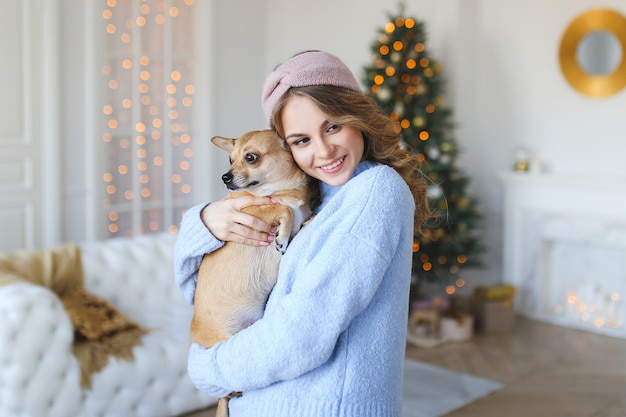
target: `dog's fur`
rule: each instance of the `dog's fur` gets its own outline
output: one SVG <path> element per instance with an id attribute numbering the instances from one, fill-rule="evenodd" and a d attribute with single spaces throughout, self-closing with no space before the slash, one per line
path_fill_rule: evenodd
<path id="1" fill-rule="evenodd" d="M 275 243 L 268 246 L 253 246 L 227 241 L 222 248 L 204 256 L 199 270 L 194 302 L 194 314 L 191 324 L 191 335 L 193 342 L 208 347 L 225 340 L 262 317 L 267 299 L 277 279 L 279 262 L 288 245 L 290 239 L 310 216 L 307 175 L 297 167 L 284 141 L 272 130 L 248 132 L 238 139 L 218 137 L 211 138 L 214 144 L 229 153 L 231 162 L 230 170 L 221 177 L 230 192 L 228 198 L 251 194 L 257 196 L 271 196 L 281 204 L 245 207 L 242 211 L 260 218 L 277 229 Z M 227 399 L 219 399 L 217 416 L 227 415 Z"/>

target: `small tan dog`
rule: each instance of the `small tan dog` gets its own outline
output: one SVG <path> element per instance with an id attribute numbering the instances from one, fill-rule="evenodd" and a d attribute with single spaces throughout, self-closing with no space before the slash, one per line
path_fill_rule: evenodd
<path id="1" fill-rule="evenodd" d="M 231 163 L 230 170 L 221 178 L 230 191 L 229 198 L 245 195 L 271 196 L 281 204 L 245 207 L 242 211 L 260 218 L 277 229 L 275 243 L 268 246 L 256 246 L 227 242 L 217 251 L 204 255 L 199 271 L 194 302 L 194 314 L 190 329 L 193 342 L 208 347 L 225 340 L 262 317 L 267 299 L 277 280 L 279 262 L 291 237 L 296 234 L 311 215 L 308 192 L 308 177 L 296 164 L 284 141 L 272 130 L 248 132 L 238 139 L 212 137 L 212 143 L 229 153 Z M 217 417 L 228 416 L 228 399 L 237 393 L 218 401 Z"/>

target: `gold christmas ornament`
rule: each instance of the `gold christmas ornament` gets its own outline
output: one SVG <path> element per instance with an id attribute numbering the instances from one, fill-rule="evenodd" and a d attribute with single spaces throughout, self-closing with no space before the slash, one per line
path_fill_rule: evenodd
<path id="1" fill-rule="evenodd" d="M 413 118 L 413 125 L 419 128 L 420 128 L 426 125 L 426 118 L 423 116 L 417 116 Z"/>
<path id="2" fill-rule="evenodd" d="M 514 166 L 514 171 L 519 172 L 527 172 L 529 169 L 529 155 L 527 151 L 525 150 L 519 150 L 516 154 L 516 158 Z"/>
<path id="3" fill-rule="evenodd" d="M 469 207 L 470 201 L 468 198 L 464 197 L 463 197 L 458 200 L 458 207 L 462 209 L 465 209 Z"/>
<path id="4" fill-rule="evenodd" d="M 390 99 L 392 95 L 390 90 L 387 88 L 383 88 L 379 91 L 378 96 L 381 100 L 386 101 Z"/>

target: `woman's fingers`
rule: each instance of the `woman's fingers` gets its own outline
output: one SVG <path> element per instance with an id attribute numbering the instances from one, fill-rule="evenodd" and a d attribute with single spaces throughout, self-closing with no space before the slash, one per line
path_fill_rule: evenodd
<path id="1" fill-rule="evenodd" d="M 256 230 L 250 227 L 240 224 L 235 223 L 230 229 L 228 233 L 227 241 L 231 241 L 249 245 L 262 246 L 267 246 L 274 240 L 274 236 L 272 233 L 268 233 Z M 252 216 L 245 215 L 248 217 L 254 217 Z"/>
<path id="2" fill-rule="evenodd" d="M 201 213 L 202 220 L 207 227 L 215 237 L 223 241 L 231 241 L 251 245 L 268 245 L 274 238 L 275 228 L 254 216 L 241 212 L 241 210 L 247 207 L 257 205 L 275 204 L 277 202 L 269 197 L 242 196 L 244 197 L 230 198 L 223 199 L 210 204 L 203 209 Z"/>

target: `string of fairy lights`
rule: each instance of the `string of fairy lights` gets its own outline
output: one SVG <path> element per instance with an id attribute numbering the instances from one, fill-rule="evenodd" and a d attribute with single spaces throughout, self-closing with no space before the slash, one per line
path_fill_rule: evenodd
<path id="1" fill-rule="evenodd" d="M 106 195 L 103 204 L 107 212 L 107 230 L 110 236 L 139 234 L 167 230 L 175 233 L 181 212 L 189 204 L 185 198 L 191 191 L 191 160 L 194 154 L 190 144 L 190 131 L 194 93 L 193 26 L 194 0 L 107 0 L 102 12 L 105 32 L 104 54 L 106 59 L 102 67 L 102 74 L 107 79 L 102 110 L 105 120 L 105 126 L 102 138 L 105 145 L 103 181 Z"/>

